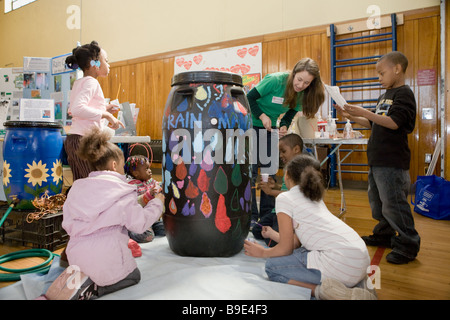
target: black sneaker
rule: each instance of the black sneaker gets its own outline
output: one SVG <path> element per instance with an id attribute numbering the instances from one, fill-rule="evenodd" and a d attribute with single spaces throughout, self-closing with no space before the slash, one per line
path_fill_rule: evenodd
<path id="1" fill-rule="evenodd" d="M 84 284 L 85 285 L 80 288 L 79 294 L 77 298 L 77 300 L 89 300 L 96 299 L 98 296 L 98 287 L 93 281 L 89 279 L 89 281 Z"/>
<path id="2" fill-rule="evenodd" d="M 392 248 L 391 243 L 391 238 L 389 237 L 383 237 L 374 235 L 371 235 L 367 236 L 363 236 L 361 237 L 367 246 L 375 246 L 388 248 Z"/>
<path id="3" fill-rule="evenodd" d="M 392 251 L 386 256 L 386 260 L 390 263 L 395 264 L 407 264 L 407 263 L 412 261 L 416 259 L 414 258 L 410 258 L 403 255 L 399 253 Z"/>

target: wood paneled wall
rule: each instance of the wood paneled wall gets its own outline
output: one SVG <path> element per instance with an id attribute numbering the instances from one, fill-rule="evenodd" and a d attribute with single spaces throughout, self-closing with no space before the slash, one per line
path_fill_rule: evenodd
<path id="1" fill-rule="evenodd" d="M 111 71 L 108 77 L 99 80 L 104 91 L 105 96 L 114 99 L 118 96 L 120 102 L 130 101 L 140 108 L 137 129 L 139 135 L 149 135 L 154 139 L 162 139 L 162 119 L 166 101 L 171 88 L 171 81 L 174 70 L 174 58 L 180 55 L 224 48 L 262 41 L 263 76 L 269 73 L 291 69 L 300 58 L 309 57 L 317 61 L 321 69 L 322 80 L 326 83 L 330 83 L 330 41 L 327 35 L 328 25 L 255 37 L 150 56 L 111 64 Z M 407 73 L 407 84 L 410 85 L 416 96 L 418 106 L 416 128 L 409 141 L 412 152 L 411 175 L 414 182 L 416 176 L 425 174 L 425 153 L 433 153 L 440 130 L 438 103 L 438 79 L 435 85 L 418 86 L 417 79 L 418 69 L 433 69 L 439 72 L 439 7 L 404 13 L 404 25 L 398 26 L 398 50 L 404 52 L 410 61 Z M 338 59 L 348 56 L 364 56 L 370 53 L 383 54 L 391 50 L 391 43 L 376 43 L 357 48 L 355 46 L 339 51 Z M 370 97 L 375 99 L 380 95 L 381 89 L 365 89 L 345 93 L 347 100 Z M 373 68 L 361 67 L 342 71 L 342 77 L 359 77 L 377 76 Z M 422 108 L 435 108 L 435 120 L 421 120 Z M 367 163 L 365 153 L 355 153 L 345 162 L 358 163 Z M 353 180 L 367 180 L 367 174 L 345 174 L 343 178 Z M 353 34 L 355 36 L 387 31 L 382 29 Z M 363 133 L 368 137 L 370 130 Z"/>
<path id="2" fill-rule="evenodd" d="M 445 100 L 446 105 L 445 108 L 445 118 L 446 116 L 445 125 L 445 129 L 446 135 L 442 138 L 445 146 L 447 146 L 450 139 L 450 131 L 447 129 L 450 125 L 450 31 L 450 4 L 448 0 L 446 3 L 445 22 L 446 20 L 445 31 L 446 46 L 445 50 L 446 70 L 444 77 L 445 77 L 445 86 L 444 90 Z M 445 156 L 445 164 L 444 168 L 445 174 L 445 178 L 450 181 L 450 150 L 446 147 L 444 152 Z"/>

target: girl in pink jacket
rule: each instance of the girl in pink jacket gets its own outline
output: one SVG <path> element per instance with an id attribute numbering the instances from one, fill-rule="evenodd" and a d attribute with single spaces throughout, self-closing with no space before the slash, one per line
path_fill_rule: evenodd
<path id="1" fill-rule="evenodd" d="M 83 77 L 75 81 L 71 92 L 68 112 L 72 119 L 72 124 L 64 143 L 65 150 L 67 154 L 67 159 L 73 174 L 73 181 L 82 178 L 86 178 L 90 172 L 89 164 L 78 156 L 77 151 L 82 136 L 93 126 L 103 128 L 104 126 L 102 119 L 106 119 L 110 128 L 115 130 L 124 124 L 115 118 L 112 113 L 117 106 L 110 104 L 106 104 L 102 89 L 97 79 L 99 77 L 105 77 L 109 74 L 110 68 L 106 51 L 100 47 L 95 40 L 90 43 L 74 48 L 71 55 L 67 57 L 65 61 L 67 66 L 74 70 L 81 69 L 83 72 Z"/>
<path id="2" fill-rule="evenodd" d="M 109 141 L 108 133 L 103 132 L 95 128 L 80 140 L 79 154 L 82 158 L 87 160 L 93 169 L 88 178 L 80 179 L 74 182 L 63 207 L 64 215 L 62 227 L 66 230 L 70 237 L 66 250 L 69 263 L 69 267 L 58 277 L 50 287 L 45 295 L 47 299 L 69 300 L 82 299 L 94 299 L 104 295 L 138 283 L 140 279 L 140 273 L 128 245 L 128 230 L 141 234 L 160 218 L 163 210 L 164 196 L 158 193 L 144 208 L 138 203 L 136 186 L 128 184 L 124 172 L 124 155 L 120 148 Z"/>

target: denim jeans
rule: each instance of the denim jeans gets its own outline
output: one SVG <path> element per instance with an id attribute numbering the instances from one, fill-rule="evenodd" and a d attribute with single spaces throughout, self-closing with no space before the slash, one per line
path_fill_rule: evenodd
<path id="1" fill-rule="evenodd" d="M 369 202 L 372 210 L 372 217 L 380 222 L 373 228 L 373 234 L 377 236 L 391 238 L 391 244 L 394 251 L 407 257 L 411 258 L 415 258 L 420 248 L 420 237 L 416 230 L 412 213 L 407 198 L 410 189 L 411 179 L 410 181 L 409 171 L 397 168 L 372 166 L 369 170 L 368 181 L 369 184 L 368 191 Z"/>
<path id="2" fill-rule="evenodd" d="M 271 213 L 275 206 L 275 197 L 268 195 L 260 189 L 260 198 L 259 211 L 258 209 L 256 197 L 256 192 L 255 188 L 252 188 L 252 215 L 251 213 L 252 220 L 256 221 L 260 218 L 266 215 Z M 258 175 L 258 168 L 267 168 L 271 166 L 271 161 L 267 164 L 262 164 L 260 160 L 259 148 L 260 138 L 260 130 L 267 130 L 262 127 L 253 127 L 256 133 L 257 149 L 257 164 L 252 164 L 252 187 L 255 187 Z M 267 131 L 267 156 L 270 158 L 272 154 L 271 149 L 271 132 Z M 276 175 L 271 176 L 276 182 Z"/>
<path id="3" fill-rule="evenodd" d="M 299 248 L 295 249 L 291 255 L 278 257 L 269 258 L 266 262 L 265 269 L 268 276 L 271 281 L 286 283 L 290 280 L 294 280 L 312 284 L 321 284 L 321 272 L 316 269 L 307 269 L 307 255 L 309 251 L 302 247 Z"/>

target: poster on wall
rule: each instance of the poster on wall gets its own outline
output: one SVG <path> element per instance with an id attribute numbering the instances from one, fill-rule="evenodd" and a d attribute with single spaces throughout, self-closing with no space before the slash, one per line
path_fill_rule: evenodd
<path id="1" fill-rule="evenodd" d="M 174 74 L 191 71 L 220 71 L 236 73 L 242 76 L 245 89 L 247 92 L 251 89 L 261 80 L 262 72 L 262 48 L 260 42 L 251 44 L 222 49 L 179 56 L 175 57 L 174 64 Z"/>
<path id="2" fill-rule="evenodd" d="M 69 73 L 74 72 L 74 70 L 67 67 L 65 61 L 68 56 L 72 55 L 70 52 L 66 54 L 55 57 L 53 57 L 51 61 L 52 71 L 52 75 L 55 75 L 65 73 Z"/>
<path id="3" fill-rule="evenodd" d="M 50 72 L 50 63 L 51 59 L 49 58 L 37 57 L 24 57 L 23 70 L 25 72 L 35 72 L 46 73 Z"/>
<path id="4" fill-rule="evenodd" d="M 19 120 L 19 100 L 23 97 L 24 77 L 23 68 L 0 68 L 0 135 L 3 128 L 3 123 L 8 120 Z"/>
<path id="5" fill-rule="evenodd" d="M 47 118 L 66 126 L 71 124 L 71 119 L 67 112 L 70 99 L 70 93 L 74 82 L 77 78 L 77 71 L 67 68 L 65 64 L 65 60 L 69 53 L 68 53 L 50 58 L 24 57 L 23 79 L 22 83 L 23 89 L 23 93 L 22 97 L 26 99 L 31 99 L 51 101 L 54 103 L 50 118 L 48 118 L 48 113 L 44 114 L 38 115 L 36 110 L 31 109 L 27 112 L 36 116 L 34 121 L 48 121 Z M 20 109 L 20 116 L 23 116 L 22 109 Z"/>
<path id="6" fill-rule="evenodd" d="M 48 99 L 20 99 L 20 121 L 36 121 L 55 122 L 55 113 L 54 100 Z"/>

